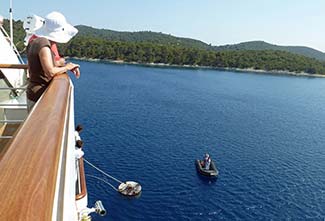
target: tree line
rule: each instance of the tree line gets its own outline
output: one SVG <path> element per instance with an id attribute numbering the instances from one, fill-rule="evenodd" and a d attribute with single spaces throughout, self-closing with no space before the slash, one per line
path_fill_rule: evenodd
<path id="1" fill-rule="evenodd" d="M 315 59 L 282 51 L 268 50 L 223 51 L 215 51 L 165 45 L 146 42 L 132 42 L 110 41 L 98 38 L 94 38 L 82 36 L 76 36 L 73 40 L 66 44 L 60 46 L 60 50 L 65 56 L 112 60 L 122 60 L 128 62 L 151 63 L 161 63 L 175 65 L 193 65 L 214 67 L 221 68 L 236 68 L 245 69 L 249 68 L 270 71 L 274 70 L 278 71 L 303 72 L 314 74 L 325 74 L 325 64 Z"/>

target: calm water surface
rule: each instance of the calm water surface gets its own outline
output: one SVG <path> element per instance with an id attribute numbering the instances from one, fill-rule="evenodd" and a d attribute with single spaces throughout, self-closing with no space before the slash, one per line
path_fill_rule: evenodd
<path id="1" fill-rule="evenodd" d="M 325 219 L 325 79 L 317 79 L 298 77 L 263 75 L 207 70 L 175 69 L 79 62 L 82 67 L 82 77 L 75 81 L 75 97 L 76 123 L 82 123 L 86 129 L 81 135 L 85 142 L 85 153 L 88 160 L 102 169 L 121 180 L 135 180 L 141 183 L 143 190 L 141 197 L 137 199 L 129 199 L 121 196 L 104 183 L 91 177 L 87 177 L 89 204 L 94 203 L 98 199 L 102 200 L 108 212 L 107 216 L 103 218 L 95 215 L 93 220 L 233 220 Z M 216 161 L 220 174 L 217 180 L 203 179 L 195 170 L 194 159 L 202 157 L 205 152 L 209 152 Z M 91 168 L 86 165 L 86 174 L 103 177 Z"/>

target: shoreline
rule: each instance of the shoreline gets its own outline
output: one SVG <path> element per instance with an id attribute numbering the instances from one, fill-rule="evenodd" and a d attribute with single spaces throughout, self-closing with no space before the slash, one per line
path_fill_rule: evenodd
<path id="1" fill-rule="evenodd" d="M 302 77 L 321 78 L 325 78 L 325 75 L 315 74 L 311 74 L 303 72 L 298 73 L 296 72 L 273 70 L 269 71 L 265 70 L 249 68 L 243 69 L 239 68 L 213 67 L 209 66 L 189 65 L 177 65 L 173 64 L 157 63 L 146 63 L 132 62 L 128 62 L 121 60 L 115 60 L 97 59 L 81 57 L 65 57 L 67 58 L 84 61 L 95 62 L 104 62 L 114 64 L 119 64 L 136 65 L 138 66 L 157 67 L 174 68 L 193 69 L 219 70 L 224 71 L 240 72 L 247 73 L 263 74 L 268 75 L 282 75 L 293 76 Z"/>

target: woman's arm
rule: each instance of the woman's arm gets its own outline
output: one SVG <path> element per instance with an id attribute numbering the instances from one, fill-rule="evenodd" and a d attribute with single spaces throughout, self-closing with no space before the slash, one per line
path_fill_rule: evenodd
<path id="1" fill-rule="evenodd" d="M 65 59 L 63 58 L 58 59 L 60 60 L 55 60 L 54 63 L 56 67 L 61 67 L 65 66 Z"/>
<path id="2" fill-rule="evenodd" d="M 40 50 L 39 55 L 39 56 L 42 67 L 43 70 L 46 75 L 52 77 L 55 75 L 62 74 L 68 71 L 69 69 L 70 71 L 74 70 L 73 73 L 76 75 L 77 79 L 80 75 L 79 69 L 79 65 L 71 63 L 68 63 L 62 67 L 56 67 L 53 65 L 52 54 L 52 53 L 49 47 L 44 47 Z M 78 70 L 77 75 L 75 70 L 77 70 Z"/>

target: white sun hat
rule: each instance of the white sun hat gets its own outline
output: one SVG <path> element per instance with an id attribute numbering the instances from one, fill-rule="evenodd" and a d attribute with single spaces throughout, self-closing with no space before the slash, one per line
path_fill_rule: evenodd
<path id="1" fill-rule="evenodd" d="M 33 14 L 34 15 L 31 15 L 27 16 L 23 23 L 23 27 L 26 33 L 26 36 L 24 40 L 24 44 L 27 46 L 28 43 L 30 38 L 35 32 L 35 31 L 39 29 L 43 26 L 44 22 L 44 18 L 41 17 Z"/>
<path id="2" fill-rule="evenodd" d="M 23 23 L 23 27 L 26 32 L 26 33 L 33 34 L 37 30 L 43 26 L 44 22 L 45 19 L 39 16 L 32 14 L 34 15 L 31 15 L 27 16 Z"/>
<path id="3" fill-rule="evenodd" d="M 40 37 L 44 37 L 52 41 L 59 43 L 66 43 L 73 37 L 78 33 L 78 30 L 67 22 L 66 19 L 61 13 L 57 12 L 52 12 L 46 16 L 44 20 L 44 24 L 40 29 L 36 30 L 35 34 Z"/>

